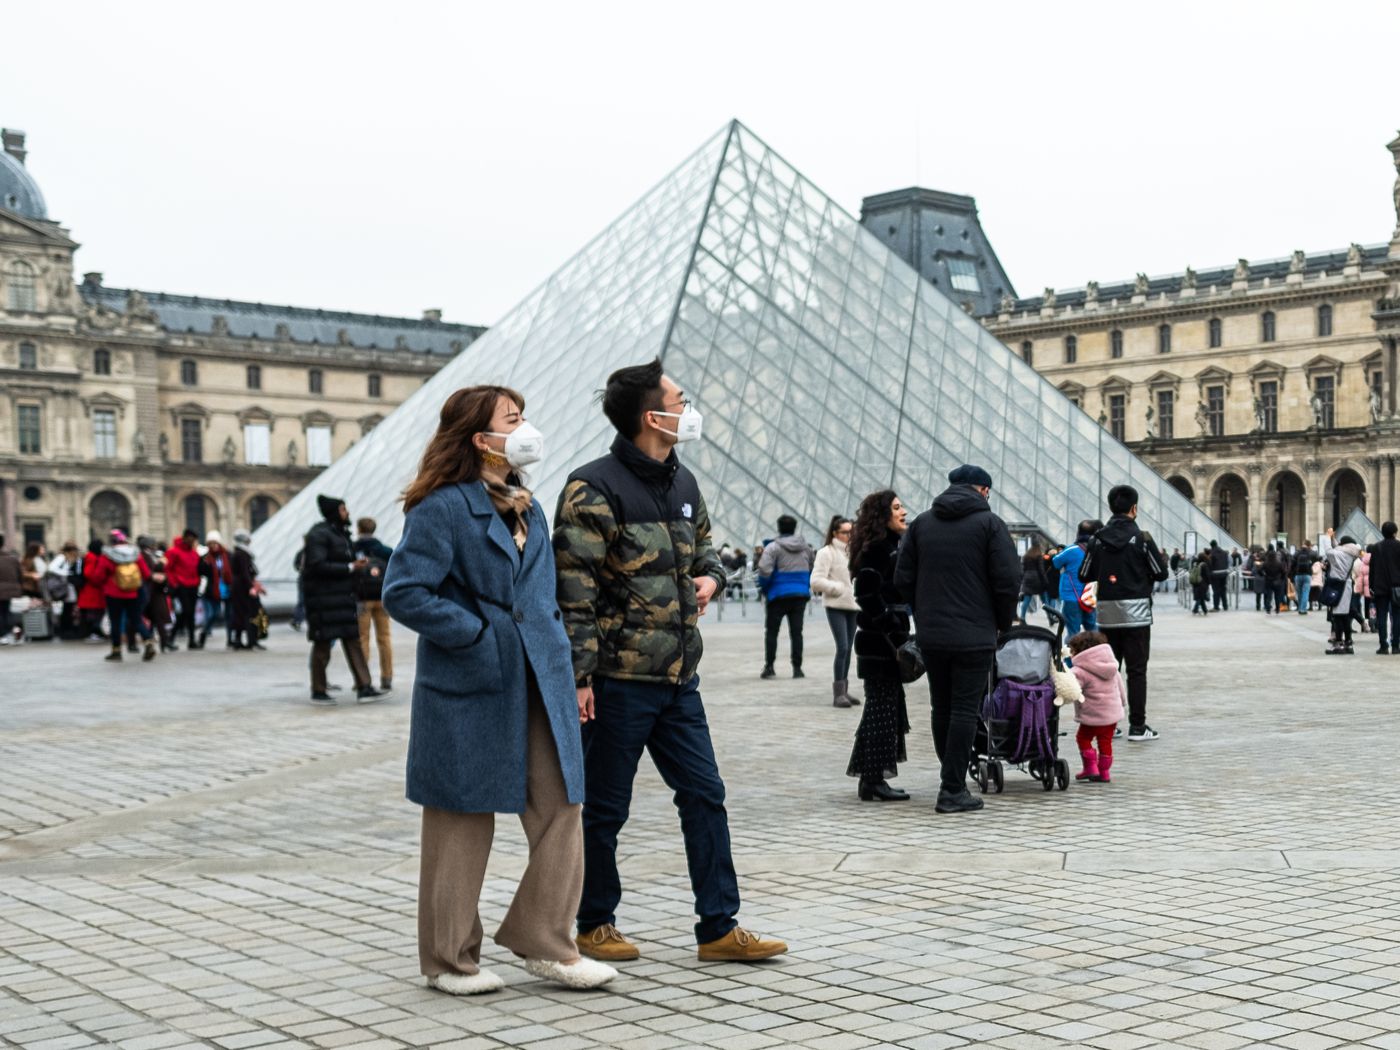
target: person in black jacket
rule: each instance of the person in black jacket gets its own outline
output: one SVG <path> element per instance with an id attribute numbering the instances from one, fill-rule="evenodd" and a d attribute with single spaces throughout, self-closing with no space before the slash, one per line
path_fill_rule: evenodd
<path id="1" fill-rule="evenodd" d="M 948 475 L 950 487 L 936 498 L 931 509 L 917 516 L 901 548 L 895 578 L 897 590 L 912 605 L 917 636 L 929 678 L 934 742 L 941 764 L 939 797 L 935 808 L 941 813 L 982 809 L 982 801 L 966 789 L 966 774 L 974 743 L 980 702 L 985 694 L 999 634 L 1011 626 L 1021 578 L 1020 563 L 1005 523 L 989 509 L 992 478 L 982 467 L 963 464 Z"/>
<path id="2" fill-rule="evenodd" d="M 302 574 L 307 618 L 307 637 L 313 644 L 311 659 L 312 702 L 319 705 L 335 705 L 328 691 L 326 671 L 334 641 L 340 641 L 353 675 L 358 700 L 365 704 L 381 699 L 384 694 L 373 688 L 369 670 L 360 643 L 353 574 L 366 568 L 368 560 L 354 556 L 347 524 L 349 516 L 345 503 L 337 498 L 321 495 L 316 499 L 323 518 L 305 536 Z"/>
<path id="3" fill-rule="evenodd" d="M 1296 607 L 1299 615 L 1307 615 L 1310 606 L 1312 574 L 1312 567 L 1319 559 L 1310 542 L 1304 540 L 1297 550 L 1293 558 L 1292 565 L 1296 596 Z"/>
<path id="4" fill-rule="evenodd" d="M 1379 643 L 1378 654 L 1400 655 L 1400 605 L 1395 600 L 1400 594 L 1400 541 L 1397 537 L 1397 522 L 1387 521 L 1381 525 L 1382 540 L 1372 546 L 1369 574 L 1369 584 L 1376 609 L 1376 627 Z M 1387 637 L 1387 620 L 1389 620 L 1389 634 Z"/>
<path id="5" fill-rule="evenodd" d="M 1214 612 L 1228 609 L 1227 585 L 1231 564 L 1231 555 L 1218 545 L 1217 541 L 1211 540 L 1209 551 L 1209 560 Z"/>
<path id="6" fill-rule="evenodd" d="M 846 774 L 858 778 L 858 797 L 864 801 L 904 801 L 910 796 L 888 784 L 888 779 L 897 775 L 897 764 L 907 760 L 905 742 L 909 727 L 903 681 L 895 654 L 910 637 L 909 615 L 893 583 L 901 537 L 906 533 L 906 511 L 894 490 L 881 490 L 866 496 L 859 507 L 848 548 L 854 595 L 859 608 L 853 647 L 856 655 L 856 671 L 864 686 L 865 703 Z"/>
<path id="7" fill-rule="evenodd" d="M 1107 501 L 1113 517 L 1091 540 L 1080 570 L 1081 581 L 1098 583 L 1098 629 L 1106 635 L 1121 667 L 1126 662 L 1129 715 L 1129 741 L 1148 741 L 1160 736 L 1146 724 L 1147 676 L 1152 621 L 1152 586 L 1167 577 L 1167 564 L 1150 535 L 1141 531 L 1136 523 L 1138 492 L 1130 485 L 1118 485 L 1110 490 Z M 1228 572 L 1228 555 L 1212 541 L 1211 562 L 1214 566 L 1216 551 L 1225 559 Z"/>
<path id="8" fill-rule="evenodd" d="M 356 522 L 357 536 L 353 545 L 356 556 L 366 560 L 367 565 L 364 571 L 355 576 L 356 596 L 359 601 L 358 621 L 360 646 L 367 662 L 371 651 L 371 628 L 377 645 L 380 674 L 380 690 L 387 692 L 392 689 L 393 666 L 391 624 L 382 602 L 384 574 L 393 550 L 374 536 L 378 524 L 373 518 L 363 517 Z"/>

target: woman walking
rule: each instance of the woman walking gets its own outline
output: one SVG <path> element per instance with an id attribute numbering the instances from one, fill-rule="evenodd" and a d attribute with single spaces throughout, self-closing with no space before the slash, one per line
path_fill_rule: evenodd
<path id="1" fill-rule="evenodd" d="M 267 648 L 261 644 L 253 620 L 260 606 L 259 595 L 264 591 L 257 579 L 258 572 L 250 549 L 251 535 L 247 530 L 240 529 L 233 532 L 234 548 L 230 559 L 231 571 L 231 584 L 228 604 L 232 647 L 236 650 L 261 650 Z"/>
<path id="2" fill-rule="evenodd" d="M 1032 601 L 1038 598 L 1044 608 L 1050 608 L 1051 601 L 1045 567 L 1045 559 L 1042 550 L 1038 544 L 1032 544 L 1022 558 L 1022 579 L 1020 588 L 1021 598 L 1018 619 L 1024 626 Z"/>
<path id="3" fill-rule="evenodd" d="M 833 707 L 848 708 L 861 702 L 849 694 L 848 685 L 849 664 L 858 611 L 849 567 L 848 548 L 853 526 L 851 520 L 838 515 L 832 518 L 827 530 L 824 544 L 816 555 L 810 579 L 811 590 L 823 599 L 823 604 L 836 647 L 833 671 Z"/>
<path id="4" fill-rule="evenodd" d="M 540 458 L 543 437 L 524 418 L 524 400 L 503 386 L 477 386 L 458 390 L 447 399 L 414 481 L 404 493 L 404 533 L 387 566 L 382 601 L 390 615 L 419 634 L 408 753 L 407 796 L 423 808 L 418 913 L 419 963 L 432 988 L 464 996 L 497 990 L 504 982 L 479 967 L 483 931 L 477 907 L 491 848 L 495 812 L 519 813 L 529 845 L 529 861 L 495 941 L 522 958 L 529 973 L 569 987 L 594 988 L 617 976 L 607 964 L 580 957 L 572 935 L 585 869 L 582 836 L 583 769 L 580 724 L 593 716 L 577 700 L 570 647 L 557 607 L 555 562 L 548 521 L 518 472 Z"/>
<path id="5" fill-rule="evenodd" d="M 859 778 L 858 797 L 864 801 L 907 801 L 907 793 L 891 787 L 887 780 L 897 775 L 898 763 L 907 761 L 905 740 L 909 727 L 903 683 L 895 653 L 910 637 L 909 615 L 895 588 L 894 579 L 899 542 L 907 527 L 905 510 L 894 490 L 883 490 L 867 496 L 859 506 L 848 549 L 856 602 L 859 608 L 854 645 L 858 676 L 864 681 L 865 704 L 846 775 Z"/>
<path id="6" fill-rule="evenodd" d="M 1288 564 L 1286 557 L 1271 545 L 1264 556 L 1261 569 L 1264 611 L 1269 614 L 1277 614 L 1287 611 L 1287 586 Z"/>
<path id="7" fill-rule="evenodd" d="M 1354 653 L 1352 631 L 1353 608 L 1352 603 L 1359 575 L 1361 549 L 1350 536 L 1343 536 L 1339 544 L 1329 549 L 1326 558 L 1326 582 L 1323 588 L 1341 586 L 1337 601 L 1329 609 L 1332 631 L 1331 644 L 1324 654 L 1331 655 L 1350 655 Z"/>

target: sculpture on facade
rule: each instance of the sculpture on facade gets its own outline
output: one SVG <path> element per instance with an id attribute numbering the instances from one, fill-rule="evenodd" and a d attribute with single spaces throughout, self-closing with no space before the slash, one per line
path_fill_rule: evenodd
<path id="1" fill-rule="evenodd" d="M 1305 252 L 1301 250 L 1295 250 L 1292 254 L 1289 270 L 1289 274 L 1300 274 L 1304 273 L 1306 265 L 1306 259 Z"/>
<path id="2" fill-rule="evenodd" d="M 1009 293 L 1003 292 L 999 301 L 999 312 L 1003 314 L 1007 314 L 1011 313 L 1015 305 L 1015 301 Z"/>
<path id="3" fill-rule="evenodd" d="M 1382 406 L 1380 393 L 1376 389 L 1372 388 L 1369 394 L 1369 406 L 1371 423 L 1375 423 L 1380 421 L 1382 413 Z"/>
<path id="4" fill-rule="evenodd" d="M 1348 266 L 1358 266 L 1362 263 L 1363 250 L 1360 244 L 1353 242 L 1349 247 L 1346 258 L 1345 264 Z"/>
<path id="5" fill-rule="evenodd" d="M 1397 148 L 1393 154 L 1395 158 L 1395 163 L 1397 171 L 1397 178 L 1393 190 L 1393 200 L 1397 218 L 1397 231 L 1400 231 L 1400 148 Z M 1396 142 L 1400 142 L 1400 138 L 1397 138 Z"/>
<path id="6" fill-rule="evenodd" d="M 1096 303 L 1099 298 L 1099 281 L 1088 281 L 1086 287 L 1086 303 Z"/>
<path id="7" fill-rule="evenodd" d="M 1144 296 L 1148 293 L 1149 285 L 1149 281 L 1147 275 L 1142 272 L 1136 275 L 1133 291 L 1134 295 L 1140 296 Z"/>
<path id="8" fill-rule="evenodd" d="M 1193 290 L 1197 288 L 1197 274 L 1192 268 L 1187 266 L 1183 275 L 1181 288 L 1184 290 Z"/>
<path id="9" fill-rule="evenodd" d="M 1310 406 L 1313 416 L 1313 426 L 1319 429 L 1323 427 L 1324 421 L 1324 405 L 1322 399 L 1317 393 L 1313 393 L 1310 402 Z"/>
<path id="10" fill-rule="evenodd" d="M 1157 438 L 1157 427 L 1154 409 L 1149 403 L 1146 409 L 1145 435 L 1148 440 Z"/>
<path id="11" fill-rule="evenodd" d="M 125 312 L 130 320 L 142 322 L 155 322 L 156 316 L 143 293 L 138 290 L 133 289 L 128 292 Z"/>
<path id="12" fill-rule="evenodd" d="M 298 452 L 295 440 L 289 441 L 287 452 L 287 460 L 288 466 L 293 467 L 297 466 L 297 458 Z"/>
<path id="13" fill-rule="evenodd" d="M 1243 258 L 1239 258 L 1233 273 L 1233 281 L 1248 281 L 1250 274 L 1250 269 L 1248 261 Z"/>
<path id="14" fill-rule="evenodd" d="M 159 435 L 158 442 L 158 452 L 161 463 L 168 463 L 170 455 L 170 444 L 168 435 L 164 432 Z"/>
<path id="15" fill-rule="evenodd" d="M 222 458 L 224 465 L 228 466 L 233 465 L 236 459 L 237 451 L 235 444 L 231 436 L 226 439 L 222 448 Z"/>
<path id="16" fill-rule="evenodd" d="M 133 459 L 139 462 L 145 460 L 147 452 L 146 442 L 142 431 L 138 428 L 134 433 L 132 440 L 132 449 Z"/>
<path id="17" fill-rule="evenodd" d="M 1198 407 L 1195 413 L 1195 421 L 1198 427 L 1198 436 L 1203 437 L 1207 436 L 1209 425 L 1209 413 L 1206 405 L 1203 401 L 1198 403 Z"/>
<path id="18" fill-rule="evenodd" d="M 1260 433 L 1264 432 L 1266 423 L 1264 406 L 1260 397 L 1256 396 L 1253 400 L 1253 410 L 1255 421 L 1254 433 Z"/>
<path id="19" fill-rule="evenodd" d="M 1056 291 L 1052 288 L 1048 287 L 1044 289 L 1042 308 L 1051 309 L 1055 308 L 1057 300 Z"/>

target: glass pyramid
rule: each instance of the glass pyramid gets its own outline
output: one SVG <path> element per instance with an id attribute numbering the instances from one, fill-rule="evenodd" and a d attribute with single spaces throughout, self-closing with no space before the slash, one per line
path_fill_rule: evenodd
<path id="1" fill-rule="evenodd" d="M 376 517 L 381 540 L 393 545 L 402 531 L 399 494 L 413 474 L 446 397 L 458 387 L 484 382 L 506 383 L 526 395 L 528 416 L 547 436 L 546 457 L 529 480 L 550 515 L 569 471 L 605 451 L 614 436 L 593 396 L 613 369 L 658 356 L 705 417 L 704 439 L 680 452 L 706 492 L 716 542 L 748 547 L 772 533 L 777 515 L 792 512 L 815 542 L 833 513 L 852 514 L 865 493 L 892 485 L 911 508 L 922 509 L 944 488 L 947 471 L 965 460 L 985 466 L 994 476 L 993 509 L 1014 525 L 1069 543 L 1080 518 L 1105 516 L 1104 494 L 1114 483 L 1131 482 L 1141 493 L 1141 522 L 1166 548 L 1182 545 L 1187 530 L 1237 546 L 1217 525 L 769 148 L 737 120 L 719 132 L 270 519 L 253 538 L 260 571 L 271 588 L 292 582 L 292 559 L 316 516 L 316 494 L 342 497 L 354 516 Z"/>

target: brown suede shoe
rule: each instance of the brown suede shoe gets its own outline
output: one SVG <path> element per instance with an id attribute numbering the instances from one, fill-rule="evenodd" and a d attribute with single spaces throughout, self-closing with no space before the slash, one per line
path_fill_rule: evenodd
<path id="1" fill-rule="evenodd" d="M 699 946 L 698 958 L 702 961 L 752 962 L 770 958 L 788 952 L 787 943 L 771 938 L 765 938 L 736 926 L 722 938 Z"/>
<path id="2" fill-rule="evenodd" d="M 612 924 L 605 924 L 588 931 L 578 933 L 575 942 L 581 954 L 590 958 L 607 962 L 633 961 L 640 957 L 639 949 L 623 935 Z"/>

